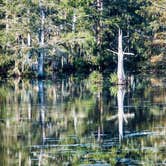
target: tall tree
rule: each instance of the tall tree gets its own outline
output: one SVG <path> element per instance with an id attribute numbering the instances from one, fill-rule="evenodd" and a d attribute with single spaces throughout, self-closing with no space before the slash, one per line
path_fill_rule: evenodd
<path id="1" fill-rule="evenodd" d="M 38 77 L 43 77 L 44 75 L 44 51 L 43 49 L 45 37 L 44 33 L 45 29 L 44 25 L 45 23 L 45 16 L 46 18 L 45 14 L 44 7 L 42 3 L 42 0 L 39 0 L 39 6 L 40 18 L 41 22 L 40 25 L 41 23 L 39 33 L 38 35 L 39 37 L 38 41 L 39 39 L 39 48 L 40 46 L 39 50 L 38 65 Z"/>

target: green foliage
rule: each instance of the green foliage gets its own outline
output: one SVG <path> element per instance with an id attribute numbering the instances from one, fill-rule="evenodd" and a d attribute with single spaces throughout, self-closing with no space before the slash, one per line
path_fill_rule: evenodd
<path id="1" fill-rule="evenodd" d="M 117 60 L 110 52 L 105 51 L 109 49 L 116 50 L 117 48 L 117 40 L 118 28 L 121 28 L 125 37 L 123 43 L 124 51 L 136 53 L 131 59 L 127 57 L 128 61 L 126 66 L 130 68 L 140 66 L 144 66 L 139 64 L 146 61 L 150 61 L 151 56 L 159 55 L 163 52 L 165 52 L 165 25 L 166 21 L 165 10 L 166 6 L 164 0 L 154 1 L 156 0 L 132 0 L 128 1 L 124 0 L 120 1 L 109 1 L 103 0 L 103 8 L 99 9 L 97 6 L 97 0 L 68 0 L 58 1 L 48 0 L 50 1 L 43 0 L 40 7 L 39 1 L 22 1 L 16 0 L 11 2 L 3 0 L 0 3 L 1 7 L 0 12 L 0 54 L 3 54 L 4 58 L 0 65 L 4 67 L 7 63 L 12 71 L 14 63 L 10 63 L 8 59 L 8 54 L 18 65 L 18 61 L 24 61 L 28 56 L 29 50 L 33 50 L 30 59 L 32 64 L 36 62 L 40 49 L 40 40 L 39 38 L 41 31 L 44 31 L 44 49 L 47 53 L 48 57 L 56 55 L 55 48 L 63 46 L 68 54 L 69 60 L 69 66 L 76 65 L 76 71 L 80 63 L 88 64 L 88 66 L 94 66 L 101 69 L 114 68 Z M 44 21 L 42 24 L 41 13 L 41 5 L 45 15 Z M 25 73 L 26 67 L 23 62 L 22 69 L 18 72 Z M 30 47 L 28 44 L 28 36 L 30 36 Z M 50 63 L 45 67 L 51 67 L 51 63 Z M 75 30 L 72 29 L 74 25 Z M 46 71 L 50 71 L 47 68 Z"/>
<path id="2" fill-rule="evenodd" d="M 99 93 L 102 92 L 103 84 L 103 77 L 101 73 L 97 71 L 93 71 L 89 76 L 89 80 L 88 78 L 89 82 L 89 88 L 91 92 L 97 94 L 95 93 Z"/>
<path id="3" fill-rule="evenodd" d="M 12 60 L 11 57 L 6 55 L 6 56 L 4 55 L 0 55 L 0 67 L 4 67 L 5 66 L 10 65 Z"/>
<path id="4" fill-rule="evenodd" d="M 2 87 L 0 89 L 0 103 L 4 102 L 4 101 L 6 98 L 8 93 L 6 88 Z"/>
<path id="5" fill-rule="evenodd" d="M 7 55 L 0 55 L 0 75 L 6 75 L 11 68 L 12 67 L 14 66 L 14 62 L 13 58 Z"/>
<path id="6" fill-rule="evenodd" d="M 117 73 L 111 73 L 110 76 L 109 80 L 111 84 L 118 84 L 118 80 Z"/>
<path id="7" fill-rule="evenodd" d="M 97 71 L 93 71 L 90 75 L 89 78 L 92 83 L 102 84 L 103 82 L 103 77 L 101 73 Z"/>
<path id="8" fill-rule="evenodd" d="M 109 89 L 111 95 L 116 97 L 118 92 L 118 86 L 111 86 Z"/>

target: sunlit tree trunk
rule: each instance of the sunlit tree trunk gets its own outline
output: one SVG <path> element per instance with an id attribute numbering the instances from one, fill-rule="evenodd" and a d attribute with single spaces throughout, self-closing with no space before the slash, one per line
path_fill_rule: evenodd
<path id="1" fill-rule="evenodd" d="M 122 36 L 122 30 L 119 29 L 118 44 L 118 68 L 117 72 L 118 78 L 118 84 L 121 85 L 119 84 L 124 84 L 125 82 L 125 76 L 123 62 L 124 55 L 123 50 L 123 48 L 122 43 L 123 45 L 122 41 L 123 43 Z"/>
<path id="2" fill-rule="evenodd" d="M 122 85 L 127 83 L 127 81 L 125 76 L 124 67 L 124 63 L 123 65 L 124 61 L 124 55 L 135 55 L 132 53 L 128 52 L 124 52 L 123 49 L 123 38 L 122 31 L 123 30 L 119 29 L 118 38 L 118 50 L 117 52 L 112 50 L 110 50 L 111 52 L 118 55 L 118 64 L 117 73 L 118 81 L 118 85 Z"/>
<path id="3" fill-rule="evenodd" d="M 31 36 L 29 32 L 28 31 L 27 38 L 27 45 L 30 49 L 31 45 Z M 28 50 L 27 57 L 26 56 L 26 61 L 28 64 L 29 66 L 30 64 L 30 62 L 31 52 L 32 51 Z"/>
<path id="4" fill-rule="evenodd" d="M 27 44 L 29 48 L 31 45 L 31 37 L 29 32 L 27 35 Z"/>
<path id="5" fill-rule="evenodd" d="M 21 166 L 22 154 L 19 150 L 19 164 L 17 165 Z"/>
<path id="6" fill-rule="evenodd" d="M 74 8 L 73 12 L 72 25 L 72 32 L 74 33 L 76 30 L 76 9 Z"/>
<path id="7" fill-rule="evenodd" d="M 31 37 L 30 32 L 28 32 L 27 37 L 27 46 L 30 47 L 31 45 Z M 27 22 L 28 20 L 28 24 L 30 24 L 30 9 L 27 10 L 28 19 Z"/>

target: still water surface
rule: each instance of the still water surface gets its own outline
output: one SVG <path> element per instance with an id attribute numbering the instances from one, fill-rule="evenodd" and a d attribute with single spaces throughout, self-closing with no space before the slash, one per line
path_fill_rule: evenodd
<path id="1" fill-rule="evenodd" d="M 98 85 L 96 80 L 92 82 L 87 78 L 80 78 L 72 77 L 61 79 L 57 79 L 53 81 L 47 80 L 1 80 L 0 85 L 0 166 L 6 166 L 10 165 L 23 166 L 38 165 L 42 166 L 81 165 L 101 165 L 105 166 L 114 165 L 145 165 L 149 166 L 158 165 L 166 165 L 166 81 L 161 77 L 151 76 L 150 78 L 146 76 L 136 76 L 131 79 L 132 84 L 127 87 L 109 85 L 107 80 Z"/>

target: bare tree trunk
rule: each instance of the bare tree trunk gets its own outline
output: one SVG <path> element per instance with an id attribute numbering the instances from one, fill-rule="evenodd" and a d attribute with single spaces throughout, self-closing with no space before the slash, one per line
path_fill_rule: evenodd
<path id="1" fill-rule="evenodd" d="M 31 65 L 30 60 L 31 55 L 31 51 L 29 49 L 26 56 L 26 62 L 28 65 L 29 67 Z M 27 35 L 27 47 L 31 47 L 31 38 L 30 29 Z M 30 9 L 28 8 L 27 12 L 28 18 L 27 17 L 28 27 L 30 24 Z"/>
<path id="2" fill-rule="evenodd" d="M 26 60 L 27 63 L 30 67 L 30 62 L 31 52 L 32 51 L 28 50 Z M 27 46 L 30 47 L 31 45 L 31 36 L 29 32 L 27 35 Z"/>
<path id="3" fill-rule="evenodd" d="M 40 13 L 41 19 L 41 25 L 39 35 L 39 43 L 40 47 L 38 59 L 38 77 L 43 77 L 44 75 L 44 48 L 43 50 L 44 42 L 44 29 L 45 15 L 42 4 L 41 0 L 39 0 Z"/>
<path id="4" fill-rule="evenodd" d="M 30 47 L 31 45 L 31 40 L 30 29 L 27 35 L 27 46 Z M 29 7 L 27 11 L 28 19 L 27 17 L 28 26 L 30 26 L 30 8 Z"/>
<path id="5" fill-rule="evenodd" d="M 101 35 L 102 31 L 102 19 L 101 19 L 103 11 L 103 0 L 97 0 L 97 10 L 99 13 L 99 19 L 97 23 L 97 45 L 100 46 L 102 41 L 102 33 Z"/>
<path id="6" fill-rule="evenodd" d="M 118 68 L 117 72 L 118 78 L 118 84 L 120 85 L 125 83 L 125 76 L 123 62 L 124 53 L 123 52 L 123 46 L 121 45 L 123 45 L 122 41 L 123 43 L 122 36 L 122 30 L 119 29 L 118 44 Z"/>
<path id="7" fill-rule="evenodd" d="M 72 26 L 72 32 L 75 33 L 76 29 L 76 9 L 74 7 L 73 13 Z"/>
<path id="8" fill-rule="evenodd" d="M 17 165 L 21 166 L 22 154 L 20 150 L 19 152 L 19 164 Z"/>
<path id="9" fill-rule="evenodd" d="M 123 38 L 122 31 L 123 30 L 119 29 L 118 40 L 118 50 L 117 52 L 112 50 L 108 50 L 111 52 L 118 55 L 118 67 L 117 71 L 118 81 L 118 85 L 122 85 L 127 83 L 127 82 L 124 71 L 124 64 L 123 66 L 124 60 L 124 55 L 135 55 L 132 53 L 128 52 L 124 52 L 123 49 Z"/>
<path id="10" fill-rule="evenodd" d="M 27 35 L 27 46 L 30 47 L 31 45 L 31 37 L 29 32 Z"/>

